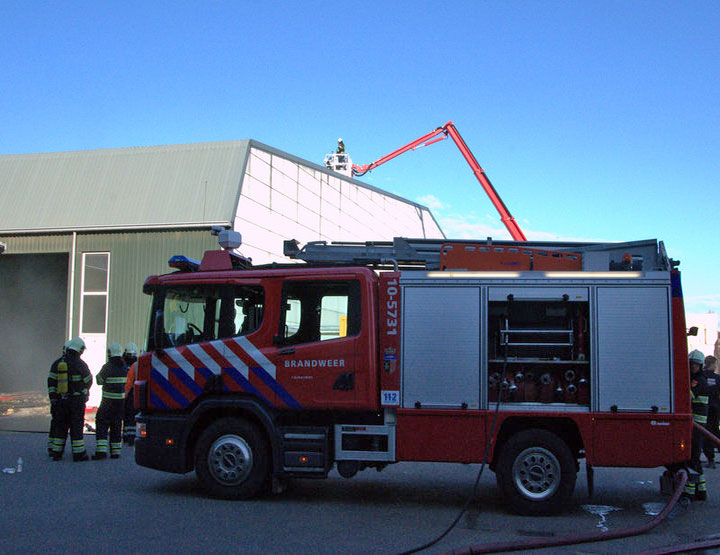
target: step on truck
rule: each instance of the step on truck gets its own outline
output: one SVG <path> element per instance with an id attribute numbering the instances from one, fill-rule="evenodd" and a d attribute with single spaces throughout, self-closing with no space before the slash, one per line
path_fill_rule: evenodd
<path id="1" fill-rule="evenodd" d="M 289 478 L 326 478 L 333 469 L 346 479 L 363 470 L 408 461 L 467 463 L 487 462 L 510 509 L 521 514 L 551 514 L 560 511 L 572 498 L 581 459 L 585 461 L 590 491 L 594 467 L 680 467 L 689 459 L 692 426 L 685 322 L 679 270 L 656 239 L 624 243 L 549 243 L 506 241 L 395 240 L 363 243 L 285 242 L 284 253 L 295 262 L 255 266 L 232 250 L 240 244 L 233 231 L 223 231 L 225 249 L 206 252 L 200 262 L 178 255 L 169 261 L 175 272 L 147 278 L 143 291 L 153 297 L 147 349 L 138 359 L 134 393 L 139 414 L 135 458 L 139 465 L 173 473 L 195 472 L 211 496 L 244 499 L 282 488 Z"/>

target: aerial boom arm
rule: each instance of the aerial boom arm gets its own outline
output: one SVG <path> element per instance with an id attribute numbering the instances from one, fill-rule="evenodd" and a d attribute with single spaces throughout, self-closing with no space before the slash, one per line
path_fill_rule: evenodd
<path id="1" fill-rule="evenodd" d="M 445 139 L 449 135 L 453 140 L 470 166 L 474 174 L 500 215 L 502 221 L 515 241 L 527 241 L 526 237 L 512 216 L 490 181 L 457 130 L 451 121 L 442 126 L 370 164 L 361 166 L 353 165 L 352 170 L 353 176 L 361 176 L 382 164 L 408 151 L 432 144 Z"/>

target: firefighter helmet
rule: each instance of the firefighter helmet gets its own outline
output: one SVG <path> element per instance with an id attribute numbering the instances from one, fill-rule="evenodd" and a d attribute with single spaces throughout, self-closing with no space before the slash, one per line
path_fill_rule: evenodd
<path id="1" fill-rule="evenodd" d="M 122 356 L 122 347 L 119 343 L 115 342 L 112 342 L 108 347 L 108 352 L 110 357 L 117 357 Z"/>
<path id="2" fill-rule="evenodd" d="M 84 351 L 86 347 L 85 343 L 82 338 L 76 337 L 68 342 L 66 349 L 68 350 L 72 350 L 80 354 Z"/>
<path id="3" fill-rule="evenodd" d="M 689 361 L 692 362 L 702 365 L 703 365 L 705 360 L 705 356 L 700 350 L 694 349 L 689 355 Z"/>
<path id="4" fill-rule="evenodd" d="M 138 352 L 138 350 L 137 345 L 133 342 L 128 342 L 125 348 L 124 355 L 137 356 Z"/>

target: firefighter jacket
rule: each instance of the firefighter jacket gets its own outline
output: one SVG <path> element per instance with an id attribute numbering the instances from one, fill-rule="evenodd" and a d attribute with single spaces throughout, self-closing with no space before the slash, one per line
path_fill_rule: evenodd
<path id="1" fill-rule="evenodd" d="M 136 362 L 135 362 L 130 365 L 127 375 L 127 378 L 125 388 L 126 395 L 132 395 L 132 391 L 134 386 Z"/>
<path id="2" fill-rule="evenodd" d="M 102 401 L 124 401 L 125 395 L 125 387 L 127 375 L 127 368 L 124 361 L 121 357 L 111 357 L 109 361 L 103 366 L 97 376 L 97 383 L 102 386 Z"/>
<path id="3" fill-rule="evenodd" d="M 717 412 L 720 408 L 720 375 L 714 373 L 713 370 L 703 369 L 702 374 L 706 381 L 708 386 L 709 396 L 709 406 Z"/>
<path id="4" fill-rule="evenodd" d="M 47 383 L 50 401 L 71 396 L 76 397 L 82 396 L 87 399 L 88 391 L 92 384 L 93 379 L 88 367 L 77 355 L 73 355 L 68 353 L 53 363 L 49 373 Z"/>
<path id="5" fill-rule="evenodd" d="M 691 376 L 691 392 L 693 421 L 705 426 L 707 422 L 710 390 L 707 382 L 701 371 Z"/>

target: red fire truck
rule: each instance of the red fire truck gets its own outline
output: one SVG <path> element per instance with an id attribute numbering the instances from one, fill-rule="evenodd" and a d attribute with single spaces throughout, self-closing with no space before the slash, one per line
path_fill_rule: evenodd
<path id="1" fill-rule="evenodd" d="M 288 478 L 325 478 L 333 468 L 348 479 L 361 470 L 407 461 L 488 463 L 510 508 L 522 514 L 550 514 L 561 510 L 573 493 L 580 461 L 584 458 L 591 489 L 593 467 L 678 467 L 689 458 L 692 425 L 683 302 L 678 267 L 657 240 L 610 244 L 509 241 L 463 241 L 395 239 L 391 242 L 285 244 L 285 254 L 297 262 L 255 266 L 233 252 L 232 231 L 223 231 L 226 249 L 206 252 L 200 263 L 181 256 L 169 260 L 176 272 L 147 278 L 143 290 L 153 298 L 147 351 L 139 357 L 134 401 L 140 412 L 135 454 L 138 465 L 181 474 L 194 470 L 211 495 L 245 499 L 282 486 Z"/>

